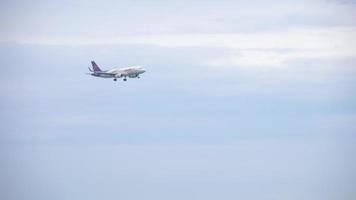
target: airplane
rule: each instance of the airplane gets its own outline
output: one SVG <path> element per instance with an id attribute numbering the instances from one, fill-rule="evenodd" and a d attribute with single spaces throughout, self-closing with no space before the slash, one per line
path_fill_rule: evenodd
<path id="1" fill-rule="evenodd" d="M 117 81 L 117 78 L 122 78 L 123 76 L 123 81 L 127 81 L 127 77 L 132 78 L 140 78 L 140 76 L 139 75 L 145 72 L 145 69 L 144 68 L 140 66 L 136 66 L 121 68 L 116 68 L 108 70 L 102 71 L 99 67 L 95 62 L 96 61 L 91 61 L 92 66 L 92 70 L 89 66 L 88 68 L 91 73 L 87 73 L 89 74 L 96 77 L 107 78 L 113 78 L 114 81 Z"/>

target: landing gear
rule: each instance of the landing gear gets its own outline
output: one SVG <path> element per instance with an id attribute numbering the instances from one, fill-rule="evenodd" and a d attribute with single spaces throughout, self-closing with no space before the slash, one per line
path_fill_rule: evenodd
<path id="1" fill-rule="evenodd" d="M 126 77 L 125 79 L 124 77 L 123 81 L 127 81 Z"/>
<path id="2" fill-rule="evenodd" d="M 137 76 L 138 79 L 141 77 Z"/>
<path id="3" fill-rule="evenodd" d="M 112 80 L 117 81 L 117 79 L 115 78 Z"/>

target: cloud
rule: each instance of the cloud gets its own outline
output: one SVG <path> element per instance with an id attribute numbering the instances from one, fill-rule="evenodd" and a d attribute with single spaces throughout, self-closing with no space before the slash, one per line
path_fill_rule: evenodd
<path id="1" fill-rule="evenodd" d="M 170 48 L 198 47 L 203 48 L 227 48 L 235 53 L 221 57 L 213 58 L 207 61 L 208 64 L 215 65 L 263 66 L 279 66 L 284 65 L 290 61 L 296 59 L 309 59 L 318 58 L 339 59 L 352 57 L 356 57 L 356 26 L 350 27 L 320 27 L 291 29 L 279 31 L 266 31 L 248 34 L 247 33 L 227 34 L 155 34 L 147 35 L 119 36 L 104 37 L 100 36 L 84 37 L 28 37 L 18 41 L 19 43 L 30 44 L 55 45 L 149 45 Z"/>
<path id="2" fill-rule="evenodd" d="M 355 57 L 355 52 L 351 51 L 324 50 L 303 50 L 289 51 L 283 52 L 276 50 L 277 51 L 269 50 L 242 50 L 236 52 L 232 55 L 210 60 L 206 63 L 215 66 L 228 66 L 253 67 L 274 67 L 274 68 L 287 66 L 293 61 L 303 59 L 337 59 L 351 57 Z"/>
<path id="3" fill-rule="evenodd" d="M 160 34 L 142 35 L 124 36 L 120 35 L 116 36 L 82 36 L 78 37 L 72 36 L 48 37 L 25 37 L 15 40 L 20 43 L 37 44 L 60 45 L 104 45 L 127 44 L 137 44 L 154 45 L 166 47 L 223 47 L 239 49 L 310 49 L 333 48 L 351 49 L 355 51 L 355 40 L 356 27 L 344 27 L 322 28 L 310 28 L 292 29 L 280 31 L 271 31 L 243 34 L 235 33 L 237 34 Z"/>
<path id="4" fill-rule="evenodd" d="M 239 0 L 233 1 L 181 1 L 177 2 L 169 1 L 129 1 L 125 0 L 117 1 L 110 0 L 100 1 L 92 1 L 80 0 L 73 2 L 35 0 L 30 2 L 18 1 L 10 1 L 2 4 L 0 15 L 0 24 L 2 28 L 1 37 L 18 38 L 25 36 L 35 35 L 43 37 L 60 35 L 75 36 L 101 35 L 105 38 L 109 35 L 136 34 L 159 34 L 224 33 L 251 32 L 265 30 L 272 30 L 310 26 L 350 26 L 355 25 L 355 6 L 351 4 L 346 4 L 336 1 L 312 0 L 290 1 L 274 0 L 265 2 L 256 0 L 247 2 Z"/>

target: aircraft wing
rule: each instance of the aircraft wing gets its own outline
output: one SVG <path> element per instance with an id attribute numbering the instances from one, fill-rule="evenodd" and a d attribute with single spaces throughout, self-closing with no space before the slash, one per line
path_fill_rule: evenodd
<path id="1" fill-rule="evenodd" d="M 115 76 L 116 74 L 115 73 L 101 72 L 94 72 L 97 74 L 110 75 Z"/>

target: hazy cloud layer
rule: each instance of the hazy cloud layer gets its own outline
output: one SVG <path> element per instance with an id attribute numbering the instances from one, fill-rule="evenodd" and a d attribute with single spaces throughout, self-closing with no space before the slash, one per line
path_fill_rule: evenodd
<path id="1" fill-rule="evenodd" d="M 26 198 L 30 200 L 99 199 L 238 199 L 257 200 L 274 199 L 353 200 L 356 196 L 355 190 L 356 92 L 356 41 L 355 4 L 351 1 L 285 1 L 279 0 L 265 1 L 55 1 L 1 1 L 0 23 L 2 30 L 0 34 L 0 57 L 2 64 L 0 76 L 0 122 L 0 199 L 15 200 Z M 142 65 L 148 70 L 141 78 L 115 82 L 86 75 L 91 60 L 95 60 L 103 69 L 133 65 Z"/>

